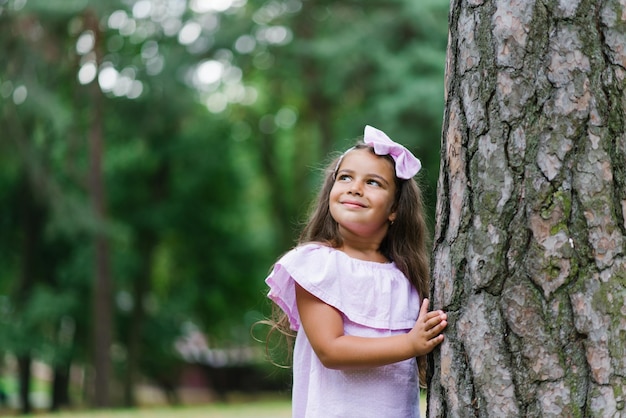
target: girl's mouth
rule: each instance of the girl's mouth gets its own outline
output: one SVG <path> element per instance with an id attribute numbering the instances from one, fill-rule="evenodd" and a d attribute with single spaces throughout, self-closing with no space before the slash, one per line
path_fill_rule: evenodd
<path id="1" fill-rule="evenodd" d="M 346 201 L 339 202 L 343 205 L 351 207 L 356 207 L 363 208 L 367 206 L 362 203 L 357 201 L 346 200 Z"/>

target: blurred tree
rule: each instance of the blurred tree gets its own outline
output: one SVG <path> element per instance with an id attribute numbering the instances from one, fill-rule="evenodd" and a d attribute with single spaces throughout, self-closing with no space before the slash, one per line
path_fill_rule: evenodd
<path id="1" fill-rule="evenodd" d="M 46 131 L 53 131 L 64 126 L 62 108 L 56 118 L 47 106 L 64 105 L 61 101 L 42 92 L 40 102 L 27 101 L 30 85 L 35 92 L 41 83 L 54 82 L 67 68 L 61 66 L 55 71 L 43 72 L 41 64 L 45 65 L 59 57 L 59 48 L 55 42 L 58 28 L 53 23 L 49 37 L 45 37 L 37 19 L 28 18 L 13 20 L 2 14 L 3 42 L 7 54 L 3 57 L 2 90 L 2 123 L 5 136 L 3 143 L 4 154 L 9 167 L 16 167 L 15 162 L 21 161 L 14 184 L 8 187 L 9 194 L 4 196 L 6 205 L 11 209 L 6 214 L 2 236 L 9 254 L 17 256 L 12 260 L 16 263 L 2 270 L 3 278 L 16 277 L 16 281 L 4 283 L 3 290 L 11 296 L 5 305 L 7 315 L 3 334 L 4 348 L 14 353 L 18 357 L 21 410 L 28 413 L 31 408 L 29 393 L 31 360 L 37 356 L 42 356 L 46 343 L 56 340 L 53 328 L 43 326 L 58 324 L 59 315 L 53 316 L 42 314 L 42 309 L 32 301 L 49 303 L 51 298 L 35 299 L 42 287 L 54 284 L 56 277 L 55 268 L 62 259 L 54 256 L 55 242 L 45 231 L 53 210 L 50 202 L 57 189 L 48 187 L 47 177 L 54 163 L 53 143 L 46 140 Z M 24 104 L 21 112 L 17 113 L 16 104 Z"/>
<path id="2" fill-rule="evenodd" d="M 94 283 L 92 295 L 93 305 L 93 323 L 94 373 L 94 404 L 98 407 L 106 407 L 110 405 L 109 391 L 111 366 L 110 353 L 112 342 L 112 316 L 113 312 L 112 301 L 113 286 L 111 277 L 110 254 L 110 244 L 107 232 L 98 227 L 94 235 Z M 89 103 L 87 119 L 89 126 L 87 130 L 87 134 L 89 145 L 89 156 L 88 191 L 92 207 L 94 219 L 97 225 L 104 225 L 108 218 L 107 209 L 106 187 L 104 183 L 103 165 L 104 157 L 104 121 L 103 96 L 99 85 L 92 82 L 88 90 Z M 98 66 L 102 65 L 104 52 L 104 35 L 99 22 L 100 17 L 94 10 L 87 8 L 84 14 L 84 30 L 90 33 L 93 39 L 93 45 L 92 49 L 94 64 Z"/>
<path id="3" fill-rule="evenodd" d="M 320 177 L 316 169 L 331 151 L 346 149 L 367 123 L 375 125 L 416 151 L 425 165 L 425 184 L 432 183 L 438 149 L 429 139 L 439 135 L 447 4 L 444 0 L 350 3 L 283 1 L 191 1 L 0 0 L 0 80 L 2 139 L 0 143 L 0 202 L 0 247 L 9 251 L 0 254 L 0 294 L 11 317 L 0 328 L 1 348 L 20 355 L 12 324 L 29 319 L 32 339 L 25 344 L 32 358 L 46 360 L 57 367 L 58 382 L 52 405 L 65 403 L 69 365 L 75 362 L 98 365 L 88 397 L 95 405 L 109 404 L 122 391 L 124 404 L 135 405 L 134 387 L 141 375 L 169 385 L 177 367 L 173 343 L 189 321 L 208 333 L 210 345 L 249 345 L 249 327 L 265 310 L 263 278 L 271 261 L 291 245 Z M 39 223 L 29 223 L 40 248 L 26 272 L 17 261 L 28 255 L 14 247 L 27 230 L 18 224 L 25 214 L 17 205 L 19 193 L 29 187 L 42 215 Z M 110 361 L 124 386 L 108 395 Z M 27 312 L 43 300 L 57 308 L 47 316 Z M 157 360 L 173 372 L 168 377 L 152 369 Z M 22 303 L 17 297 L 18 283 L 32 283 L 22 291 Z"/>
<path id="4" fill-rule="evenodd" d="M 434 373 L 429 392 L 428 415 L 434 417 L 486 416 L 599 417 L 624 416 L 626 325 L 626 265 L 624 258 L 626 191 L 624 172 L 626 167 L 625 78 L 626 4 L 612 0 L 579 2 L 452 2 L 445 125 L 443 139 L 434 264 L 434 306 L 448 311 L 449 324 L 443 344 L 434 354 Z"/>

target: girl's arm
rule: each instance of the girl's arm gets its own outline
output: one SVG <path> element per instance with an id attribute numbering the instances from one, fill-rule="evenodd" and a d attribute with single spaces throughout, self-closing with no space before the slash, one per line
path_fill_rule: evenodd
<path id="1" fill-rule="evenodd" d="M 440 311 L 428 312 L 429 299 L 424 299 L 416 323 L 412 330 L 407 333 L 386 337 L 361 337 L 344 335 L 342 315 L 335 308 L 323 302 L 296 284 L 296 296 L 298 309 L 302 325 L 314 351 L 324 366 L 332 369 L 367 368 L 385 365 L 427 354 L 443 341 L 441 333 L 447 324 L 445 312 Z"/>

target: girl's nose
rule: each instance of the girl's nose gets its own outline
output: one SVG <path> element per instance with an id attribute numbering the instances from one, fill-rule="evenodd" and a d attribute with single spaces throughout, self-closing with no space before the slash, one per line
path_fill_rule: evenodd
<path id="1" fill-rule="evenodd" d="M 350 186 L 349 193 L 355 194 L 358 195 L 362 195 L 362 186 L 361 182 L 357 180 L 358 181 L 353 181 Z"/>

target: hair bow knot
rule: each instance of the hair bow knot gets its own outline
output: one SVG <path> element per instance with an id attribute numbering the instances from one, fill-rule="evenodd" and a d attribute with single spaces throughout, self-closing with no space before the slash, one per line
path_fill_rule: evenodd
<path id="1" fill-rule="evenodd" d="M 421 162 L 407 149 L 403 146 L 393 141 L 383 132 L 371 126 L 367 125 L 364 132 L 364 143 L 373 147 L 374 150 L 377 155 L 389 155 L 394 159 L 396 176 L 402 179 L 409 179 L 416 175 L 421 168 Z"/>

